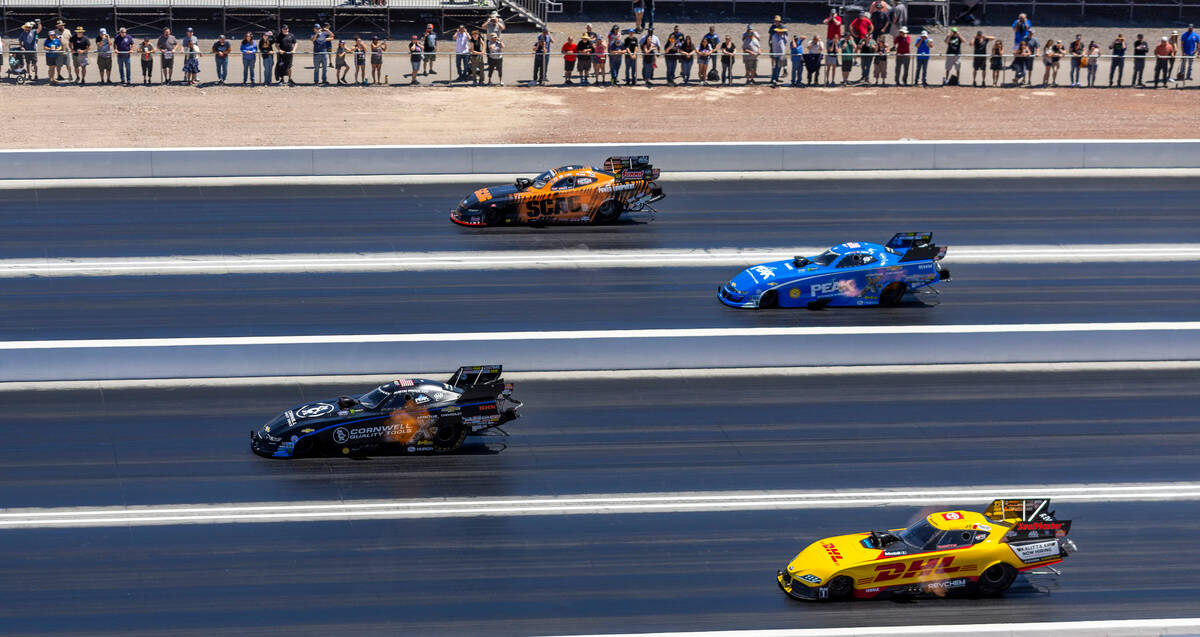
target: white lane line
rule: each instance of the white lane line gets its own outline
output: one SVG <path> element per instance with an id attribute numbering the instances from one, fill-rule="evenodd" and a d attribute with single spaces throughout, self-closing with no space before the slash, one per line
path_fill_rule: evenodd
<path id="1" fill-rule="evenodd" d="M 735 337 L 840 336 L 886 335 L 1052 333 L 1111 332 L 1183 332 L 1200 330 L 1200 321 L 1158 322 L 930 325 L 721 328 L 601 330 L 391 334 L 307 335 L 236 337 L 201 337 L 0 341 L 0 350 L 31 350 L 77 348 L 99 349 L 126 348 L 343 344 L 518 341 L 712 338 Z"/>
<path id="2" fill-rule="evenodd" d="M 1200 360 L 1190 361 L 1124 361 L 1102 362 L 934 364 L 739 368 L 647 369 L 580 371 L 505 371 L 504 378 L 512 382 L 556 382 L 586 380 L 622 380 L 744 378 L 940 374 L 992 373 L 1045 373 L 1191 371 L 1200 370 Z M 351 385 L 374 386 L 399 378 L 442 378 L 449 373 L 445 370 L 435 371 L 348 375 L 170 378 L 103 380 L 18 381 L 0 382 L 0 392 L 201 388 L 218 388 L 295 385 L 304 386 Z"/>
<path id="3" fill-rule="evenodd" d="M 165 256 L 161 257 L 18 259 L 0 260 L 0 278 L 114 276 L 256 274 L 491 270 L 569 269 L 683 267 L 744 267 L 758 263 L 820 253 L 828 246 L 800 246 L 756 249 L 724 248 L 708 249 L 502 251 L 445 252 L 341 253 Z M 945 264 L 1176 262 L 1200 260 L 1200 243 L 1172 243 L 1168 244 L 1050 244 L 978 246 L 951 246 Z"/>
<path id="4" fill-rule="evenodd" d="M 1184 631 L 1200 631 L 1200 617 L 1117 620 L 1099 620 L 1052 622 L 998 623 L 874 626 L 804 629 L 724 630 L 710 631 L 572 635 L 565 635 L 560 637 L 888 637 L 908 635 L 970 636 L 975 635 L 1020 635 L 1030 637 L 1056 637 L 1060 635 L 1077 635 L 1089 637 L 1157 637 L 1164 634 L 1180 634 Z"/>
<path id="5" fill-rule="evenodd" d="M 743 491 L 523 497 L 263 503 L 0 510 L 0 529 L 59 527 L 79 527 L 363 520 L 367 519 L 579 515 L 850 508 L 858 507 L 955 505 L 998 498 L 1024 498 L 1047 497 L 1065 503 L 1147 501 L 1200 501 L 1200 482 L 1159 483 L 958 487 L 885 490 L 797 491 Z"/>

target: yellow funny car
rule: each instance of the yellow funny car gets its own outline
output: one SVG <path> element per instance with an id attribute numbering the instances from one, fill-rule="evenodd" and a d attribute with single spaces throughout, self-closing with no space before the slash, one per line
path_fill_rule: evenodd
<path id="1" fill-rule="evenodd" d="M 780 588 L 791 597 L 804 600 L 828 600 L 853 598 L 872 598 L 887 595 L 942 594 L 959 589 L 983 595 L 997 595 L 1008 589 L 1020 572 L 1056 564 L 1077 549 L 1073 541 L 1066 537 L 1072 522 L 1056 519 L 1047 499 L 994 500 L 983 513 L 958 510 L 930 514 L 908 528 L 856 533 L 823 539 L 809 545 L 776 575 Z"/>

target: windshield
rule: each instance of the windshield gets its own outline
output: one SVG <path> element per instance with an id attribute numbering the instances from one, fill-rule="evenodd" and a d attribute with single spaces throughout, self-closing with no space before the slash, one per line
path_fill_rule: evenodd
<path id="1" fill-rule="evenodd" d="M 533 182 L 532 187 L 537 188 L 542 188 L 549 182 L 553 175 L 553 171 L 546 171 L 535 178 Z"/>
<path id="2" fill-rule="evenodd" d="M 834 262 L 838 257 L 839 255 L 831 250 L 828 250 L 820 255 L 812 259 L 812 263 L 822 266 L 827 266 Z"/>
<path id="3" fill-rule="evenodd" d="M 938 531 L 924 519 L 922 521 L 900 532 L 899 537 L 906 543 L 916 548 L 924 548 Z"/>
<path id="4" fill-rule="evenodd" d="M 391 395 L 383 387 L 379 387 L 363 395 L 359 398 L 359 402 L 367 409 L 374 409 Z"/>

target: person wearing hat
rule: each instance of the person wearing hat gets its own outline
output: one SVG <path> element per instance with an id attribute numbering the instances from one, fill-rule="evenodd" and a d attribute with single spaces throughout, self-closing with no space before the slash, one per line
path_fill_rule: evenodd
<path id="1" fill-rule="evenodd" d="M 771 76 L 771 87 L 777 89 L 780 79 L 786 79 L 786 70 L 788 50 L 788 31 L 782 22 L 781 16 L 775 15 L 769 30 L 769 51 L 772 71 Z"/>
<path id="2" fill-rule="evenodd" d="M 160 55 L 160 76 L 163 84 L 168 84 L 173 80 L 174 58 L 174 54 L 180 49 L 178 39 L 172 35 L 170 28 L 164 28 L 162 34 L 158 39 L 156 47 Z"/>
<path id="3" fill-rule="evenodd" d="M 433 64 L 436 62 L 437 42 L 437 36 L 434 29 L 434 25 L 430 23 L 426 25 L 422 40 L 423 60 L 423 75 L 437 74 Z"/>
<path id="4" fill-rule="evenodd" d="M 506 23 L 501 19 L 500 14 L 496 11 L 492 11 L 489 15 L 488 20 L 484 22 L 481 26 L 485 34 L 489 35 L 494 33 L 499 37 L 506 29 Z"/>
<path id="5" fill-rule="evenodd" d="M 919 83 L 924 87 L 928 86 L 927 80 L 928 66 L 931 54 L 932 44 L 927 31 L 922 30 L 914 46 L 916 53 L 916 63 L 913 78 L 913 86 Z"/>
<path id="6" fill-rule="evenodd" d="M 36 50 L 38 38 L 43 28 L 40 19 L 33 22 L 27 22 L 23 24 L 22 30 L 18 35 L 18 44 L 23 53 L 22 54 L 26 67 L 27 71 L 34 80 L 38 79 Z"/>
<path id="7" fill-rule="evenodd" d="M 128 85 L 132 82 L 131 63 L 131 56 L 134 46 L 134 40 L 127 32 L 126 28 L 121 27 L 113 41 L 113 46 L 116 51 L 116 59 L 120 82 L 124 85 Z"/>
<path id="8" fill-rule="evenodd" d="M 1166 87 L 1170 79 L 1170 62 L 1173 58 L 1174 54 L 1174 49 L 1170 43 L 1168 36 L 1162 36 L 1161 40 L 1154 50 L 1156 61 L 1153 84 L 1154 88 L 1158 88 L 1161 76 L 1162 85 Z"/>
<path id="9" fill-rule="evenodd" d="M 269 86 L 272 84 L 272 80 L 274 69 L 274 54 L 275 38 L 272 31 L 266 30 L 258 42 L 258 50 L 261 63 L 261 80 L 263 84 Z M 365 67 L 364 69 L 364 81 L 365 79 Z"/>
<path id="10" fill-rule="evenodd" d="M 543 28 L 535 40 L 533 51 L 534 55 L 533 84 L 535 85 L 544 86 L 547 80 L 547 74 L 550 57 L 554 40 L 550 32 L 547 28 Z"/>
<path id="11" fill-rule="evenodd" d="M 666 83 L 670 86 L 674 86 L 677 69 L 679 61 L 678 51 L 679 47 L 683 44 L 684 38 L 679 26 L 675 25 L 671 33 L 667 36 L 663 50 L 666 69 Z"/>
<path id="12" fill-rule="evenodd" d="M 107 33 L 106 28 L 100 28 L 98 34 L 96 42 L 97 64 L 99 76 L 98 82 L 111 85 L 112 56 L 113 41 Z"/>
<path id="13" fill-rule="evenodd" d="M 1112 87 L 1114 75 L 1116 76 L 1116 86 L 1120 87 L 1123 77 L 1123 72 L 1127 45 L 1123 34 L 1119 33 L 1109 47 L 1112 52 L 1109 77 L 1109 86 Z"/>
<path id="14" fill-rule="evenodd" d="M 151 85 L 153 76 L 153 56 L 155 51 L 155 47 L 148 37 L 144 37 L 142 43 L 136 47 L 139 54 L 140 66 L 142 74 L 142 85 Z"/>
<path id="15" fill-rule="evenodd" d="M 58 78 L 59 83 L 64 81 L 63 73 L 65 71 L 67 75 L 67 79 L 73 82 L 75 78 L 71 62 L 69 48 L 69 39 L 72 33 L 63 20 L 60 19 L 56 21 L 55 31 L 62 45 L 56 59 Z"/>
<path id="16" fill-rule="evenodd" d="M 1189 24 L 1187 30 L 1179 37 L 1179 45 L 1181 57 L 1180 61 L 1179 80 L 1192 80 L 1193 63 L 1200 43 L 1200 34 L 1195 33 L 1193 25 Z"/>
<path id="17" fill-rule="evenodd" d="M 484 82 L 484 72 L 486 59 L 487 41 L 483 34 L 477 29 L 472 31 L 470 38 L 471 64 L 471 74 L 473 86 L 481 86 Z"/>
<path id="18" fill-rule="evenodd" d="M 956 83 L 961 83 L 961 52 L 963 39 L 959 33 L 957 27 L 952 27 L 950 32 L 944 41 L 947 45 L 945 63 L 945 73 L 943 78 L 942 85 L 950 84 L 951 70 L 953 70 Z"/>
<path id="19" fill-rule="evenodd" d="M 231 43 L 227 40 L 225 35 L 221 34 L 211 47 L 211 51 L 214 57 L 216 72 L 219 84 L 225 84 L 227 79 L 228 71 L 229 54 L 231 50 Z"/>
<path id="20" fill-rule="evenodd" d="M 421 38 L 417 35 L 412 35 L 408 46 L 410 54 L 411 74 L 410 84 L 415 85 L 419 83 L 417 79 L 421 68 L 423 53 L 423 44 Z M 373 65 L 373 74 L 374 72 L 374 63 Z"/>
<path id="21" fill-rule="evenodd" d="M 59 82 L 57 71 L 62 44 L 57 31 L 52 29 L 48 33 L 43 45 L 48 71 L 49 84 L 56 86 Z"/>
<path id="22" fill-rule="evenodd" d="M 88 65 L 88 53 L 91 47 L 91 41 L 86 37 L 84 27 L 78 26 L 69 40 L 71 55 L 77 83 L 83 85 L 86 80 L 86 73 Z"/>
<path id="23" fill-rule="evenodd" d="M 387 41 L 382 41 L 378 35 L 372 37 L 370 45 L 371 57 L 370 55 L 371 75 L 371 82 L 377 85 L 382 83 L 382 67 L 384 55 L 388 47 Z M 411 52 L 411 40 L 410 42 L 410 54 Z"/>
<path id="24" fill-rule="evenodd" d="M 753 85 L 757 77 L 757 66 L 758 58 L 761 52 L 761 46 L 757 32 L 751 27 L 753 26 L 748 23 L 742 37 L 742 43 L 743 61 L 745 72 L 746 84 Z"/>
<path id="25" fill-rule="evenodd" d="M 908 7 L 903 0 L 897 0 L 890 13 L 889 31 L 893 38 L 898 36 L 901 28 L 907 28 L 908 16 Z"/>
<path id="26" fill-rule="evenodd" d="M 504 44 L 501 40 L 498 34 L 493 33 L 488 35 L 487 50 L 487 82 L 490 86 L 493 82 L 493 73 L 498 75 L 497 79 L 500 87 L 504 87 L 503 76 L 503 52 Z"/>
<path id="27" fill-rule="evenodd" d="M 453 37 L 455 45 L 455 64 L 456 76 L 453 81 L 460 82 L 467 80 L 469 65 L 469 33 L 466 26 L 461 24 L 457 27 Z M 534 61 L 536 75 L 537 58 L 535 56 Z"/>
<path id="28" fill-rule="evenodd" d="M 350 53 L 346 40 L 342 39 L 338 43 L 334 56 L 335 62 L 335 69 L 338 85 L 342 85 L 347 84 L 347 76 L 349 72 L 349 64 L 346 58 Z"/>
<path id="29" fill-rule="evenodd" d="M 868 9 L 869 19 L 871 26 L 870 37 L 876 40 L 885 33 L 890 21 L 891 6 L 884 0 L 873 0 Z"/>
<path id="30" fill-rule="evenodd" d="M 1013 49 L 1015 50 L 1025 39 L 1027 34 L 1031 27 L 1031 22 L 1025 13 L 1020 13 L 1012 25 L 1012 29 L 1014 33 Z"/>
<path id="31" fill-rule="evenodd" d="M 584 31 L 581 35 L 576 45 L 576 66 L 581 85 L 589 85 L 589 76 L 594 48 L 588 33 Z"/>
<path id="32" fill-rule="evenodd" d="M 623 40 L 623 45 L 625 57 L 624 62 L 625 69 L 624 82 L 625 86 L 635 86 L 637 82 L 637 58 L 639 51 L 639 43 L 634 29 L 628 28 L 623 31 L 625 36 Z"/>
<path id="33" fill-rule="evenodd" d="M 895 76 L 894 82 L 899 86 L 904 86 L 908 85 L 908 78 L 911 61 L 911 39 L 909 35 L 907 26 L 901 26 L 897 34 L 894 39 L 892 49 L 896 54 L 895 59 L 896 63 Z"/>
<path id="34" fill-rule="evenodd" d="M 199 59 L 202 55 L 199 48 L 198 39 L 189 34 L 184 41 L 184 63 L 182 69 L 186 84 L 190 86 L 198 85 L 199 63 Z"/>
<path id="35" fill-rule="evenodd" d="M 297 44 L 297 40 L 294 34 L 290 32 L 289 26 L 285 24 L 281 28 L 281 32 L 276 41 L 278 52 L 276 66 L 276 80 L 282 83 L 285 77 L 289 86 L 295 86 L 292 74 L 293 60 L 294 54 Z"/>
<path id="36" fill-rule="evenodd" d="M 1176 58 L 1180 53 L 1180 42 L 1179 31 L 1173 30 L 1167 42 L 1171 45 L 1173 53 L 1169 60 L 1168 77 L 1167 81 L 1170 82 L 1176 81 L 1174 71 L 1176 63 Z"/>
<path id="37" fill-rule="evenodd" d="M 1131 81 L 1131 86 L 1144 88 L 1144 71 L 1146 59 L 1150 51 L 1150 45 L 1148 41 L 1144 39 L 1144 34 L 1138 33 L 1136 39 L 1132 46 L 1132 53 L 1133 61 Z"/>
<path id="38" fill-rule="evenodd" d="M 313 33 L 311 38 L 313 61 L 313 84 L 328 84 L 327 75 L 327 70 L 330 64 L 330 57 L 335 36 L 330 29 L 330 24 L 323 25 L 314 22 Z"/>

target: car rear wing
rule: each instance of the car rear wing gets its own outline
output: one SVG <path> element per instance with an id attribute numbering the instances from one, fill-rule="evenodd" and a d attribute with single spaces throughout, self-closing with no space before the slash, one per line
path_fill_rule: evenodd
<path id="1" fill-rule="evenodd" d="M 1069 533 L 1072 521 L 1055 519 L 1053 511 L 1049 510 L 1050 499 L 997 499 L 992 502 L 983 513 L 987 518 L 1011 526 L 1004 538 L 1004 542 L 1010 542 L 1036 539 L 1062 537 Z"/>
<path id="2" fill-rule="evenodd" d="M 607 158 L 603 165 L 603 169 L 616 175 L 618 179 L 646 179 L 651 180 L 658 179 L 661 173 L 659 169 L 653 168 L 648 156 L 615 156 Z"/>
<path id="3" fill-rule="evenodd" d="M 489 385 L 501 379 L 502 365 L 477 365 L 460 367 L 447 383 L 452 386 L 467 389 L 479 386 Z"/>
<path id="4" fill-rule="evenodd" d="M 939 260 L 945 257 L 946 248 L 935 245 L 932 240 L 932 232 L 911 232 L 907 233 L 897 233 L 884 246 L 889 249 L 902 254 L 900 261 L 907 262 L 925 260 Z"/>

